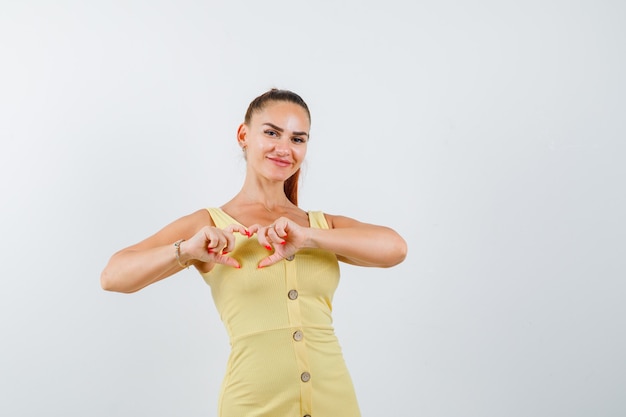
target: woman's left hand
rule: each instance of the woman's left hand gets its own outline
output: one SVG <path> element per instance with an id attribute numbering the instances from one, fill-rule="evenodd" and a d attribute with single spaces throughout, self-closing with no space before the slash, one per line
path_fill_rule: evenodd
<path id="1" fill-rule="evenodd" d="M 277 263 L 283 259 L 291 257 L 299 250 L 304 247 L 309 235 L 310 229 L 299 225 L 286 217 L 281 217 L 268 226 L 262 226 L 257 224 L 253 225 L 248 228 L 249 232 L 253 234 L 256 233 L 258 241 L 261 245 L 270 250 L 274 249 L 274 253 L 265 258 L 258 264 L 258 268 L 262 268 Z"/>

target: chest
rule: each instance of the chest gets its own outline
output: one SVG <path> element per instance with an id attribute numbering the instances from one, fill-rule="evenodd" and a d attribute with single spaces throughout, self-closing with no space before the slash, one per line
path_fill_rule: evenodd
<path id="1" fill-rule="evenodd" d="M 263 225 L 269 225 L 276 221 L 279 217 L 285 217 L 295 222 L 302 227 L 309 227 L 309 221 L 308 214 L 304 211 L 300 209 L 293 209 L 269 211 L 263 207 L 262 209 L 246 206 L 248 207 L 233 207 L 227 208 L 229 215 L 235 219 L 240 223 L 248 227 L 255 224 Z"/>

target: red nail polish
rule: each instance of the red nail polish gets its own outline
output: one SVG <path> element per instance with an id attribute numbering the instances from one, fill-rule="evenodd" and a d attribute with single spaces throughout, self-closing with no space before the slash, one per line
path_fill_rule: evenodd
<path id="1" fill-rule="evenodd" d="M 271 246 L 267 245 L 264 247 L 268 250 L 272 250 Z"/>
<path id="2" fill-rule="evenodd" d="M 286 243 L 286 241 L 284 241 L 280 243 L 282 244 L 280 245 L 285 245 Z"/>
<path id="3" fill-rule="evenodd" d="M 258 267 L 257 265 L 257 269 L 261 269 L 265 267 L 259 265 Z"/>
<path id="4" fill-rule="evenodd" d="M 213 249 L 211 248 L 209 248 L 207 249 L 208 253 L 215 253 Z"/>

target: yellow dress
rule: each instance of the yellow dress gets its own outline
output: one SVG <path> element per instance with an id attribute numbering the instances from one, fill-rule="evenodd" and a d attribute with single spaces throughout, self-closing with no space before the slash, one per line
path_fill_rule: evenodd
<path id="1" fill-rule="evenodd" d="M 230 255 L 240 263 L 240 269 L 217 264 L 209 273 L 201 274 L 211 288 L 213 299 L 230 338 L 231 352 L 221 390 L 218 416 L 226 417 L 358 417 L 360 414 L 352 382 L 345 364 L 332 324 L 332 298 L 339 281 L 339 267 L 335 254 L 317 249 L 304 249 L 296 253 L 293 260 L 284 260 L 263 269 L 257 269 L 258 262 L 271 253 L 255 239 L 236 234 L 236 247 Z M 219 208 L 208 208 L 216 227 L 220 228 L 239 223 Z M 328 225 L 322 212 L 309 212 L 310 227 L 328 229 Z"/>

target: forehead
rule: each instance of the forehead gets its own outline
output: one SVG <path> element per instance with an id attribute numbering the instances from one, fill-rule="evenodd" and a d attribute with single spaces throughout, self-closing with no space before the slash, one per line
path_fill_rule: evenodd
<path id="1" fill-rule="evenodd" d="M 306 111 L 299 105 L 291 102 L 283 101 L 270 101 L 263 108 L 255 112 L 251 116 L 251 124 L 258 124 L 271 123 L 280 127 L 294 131 L 304 131 L 308 132 L 310 126 L 310 122 Z"/>

